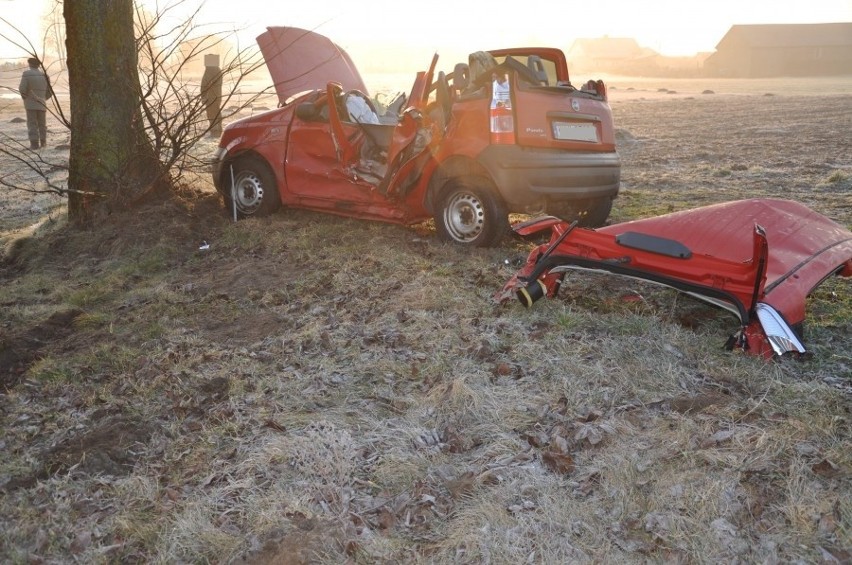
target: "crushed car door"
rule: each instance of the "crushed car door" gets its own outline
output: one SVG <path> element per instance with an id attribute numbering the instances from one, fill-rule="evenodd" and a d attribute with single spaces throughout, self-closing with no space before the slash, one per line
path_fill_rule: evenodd
<path id="1" fill-rule="evenodd" d="M 327 84 L 325 93 L 312 103 L 312 111 L 304 111 L 300 108 L 290 128 L 290 134 L 287 141 L 287 160 L 286 173 L 288 190 L 299 198 L 347 201 L 358 198 L 358 192 L 353 186 L 358 184 L 358 180 L 351 169 L 357 161 L 357 154 L 363 135 L 357 125 L 341 119 L 341 112 L 347 111 L 342 104 L 343 89 L 339 83 Z"/>
<path id="2" fill-rule="evenodd" d="M 416 180 L 424 160 L 428 158 L 425 149 L 441 140 L 436 135 L 440 135 L 427 115 L 427 108 L 429 104 L 430 89 L 439 57 L 437 53 L 433 57 L 428 72 L 418 72 L 408 99 L 409 104 L 402 113 L 399 124 L 395 129 L 388 152 L 388 171 L 383 182 L 380 186 L 380 191 L 390 194 L 405 195 L 407 191 Z"/>
<path id="3" fill-rule="evenodd" d="M 337 151 L 334 143 L 328 118 L 327 97 L 322 93 L 315 101 L 302 103 L 297 109 L 291 124 L 287 140 L 287 157 L 285 169 L 287 191 L 294 195 L 303 196 L 312 194 L 318 196 L 333 191 L 335 185 L 340 183 L 342 179 L 330 177 L 330 172 L 338 167 Z"/>
<path id="4" fill-rule="evenodd" d="M 286 176 L 288 189 L 304 206 L 330 209 L 357 211 L 359 206 L 373 204 L 377 200 L 374 184 L 359 175 L 357 169 L 360 159 L 360 152 L 365 140 L 365 133 L 359 125 L 351 120 L 345 104 L 345 93 L 339 83 L 329 83 L 324 93 L 306 109 L 299 108 L 291 125 L 288 141 Z"/>

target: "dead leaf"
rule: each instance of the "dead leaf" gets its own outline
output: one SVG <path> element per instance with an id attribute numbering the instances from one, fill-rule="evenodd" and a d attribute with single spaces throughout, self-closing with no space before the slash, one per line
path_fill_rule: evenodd
<path id="1" fill-rule="evenodd" d="M 287 430 L 285 426 L 271 419 L 267 419 L 264 423 L 264 427 L 266 427 L 285 434 Z"/>
<path id="2" fill-rule="evenodd" d="M 203 427 L 202 423 L 194 419 L 187 419 L 184 423 L 184 430 L 191 432 L 196 432 L 202 429 Z"/>
<path id="3" fill-rule="evenodd" d="M 580 427 L 576 433 L 574 439 L 577 441 L 585 441 L 594 446 L 601 442 L 603 438 L 603 435 L 601 431 L 597 426 L 591 425 L 585 425 Z"/>
<path id="4" fill-rule="evenodd" d="M 396 515 L 387 508 L 383 507 L 378 510 L 377 516 L 379 529 L 384 530 L 390 530 L 395 526 L 396 522 Z"/>
<path id="5" fill-rule="evenodd" d="M 827 513 L 821 515 L 818 523 L 818 529 L 821 534 L 831 534 L 835 532 L 837 528 L 837 523 L 833 514 L 834 513 Z"/>
<path id="6" fill-rule="evenodd" d="M 603 413 L 599 410 L 585 408 L 580 411 L 580 413 L 577 418 L 577 422 L 588 423 L 597 420 L 602 417 Z"/>
<path id="7" fill-rule="evenodd" d="M 827 478 L 834 478 L 841 474 L 840 468 L 835 464 L 827 459 L 823 459 L 822 461 L 812 466 L 812 471 L 817 474 Z"/>
<path id="8" fill-rule="evenodd" d="M 487 470 L 479 476 L 479 480 L 481 484 L 490 486 L 500 484 L 502 477 L 491 470 Z"/>
<path id="9" fill-rule="evenodd" d="M 668 402 L 671 410 L 680 413 L 702 412 L 707 408 L 716 405 L 724 405 L 732 402 L 732 398 L 727 395 L 716 393 L 709 393 L 705 394 L 700 394 L 693 396 L 680 396 L 672 399 Z"/>
<path id="10" fill-rule="evenodd" d="M 588 496 L 600 482 L 601 476 L 600 472 L 597 468 L 591 467 L 593 468 L 587 468 L 582 477 L 579 477 L 573 492 L 578 496 Z"/>
<path id="11" fill-rule="evenodd" d="M 353 557 L 357 554 L 361 547 L 358 541 L 354 539 L 349 539 L 345 544 L 345 552 L 348 557 Z"/>
<path id="12" fill-rule="evenodd" d="M 831 547 L 827 548 L 823 547 L 819 547 L 824 563 L 849 563 L 852 558 L 852 554 L 848 551 L 844 549 Z"/>
<path id="13" fill-rule="evenodd" d="M 544 447 L 549 442 L 545 434 L 541 432 L 531 432 L 522 434 L 522 438 L 528 442 L 532 446 L 538 448 Z"/>
<path id="14" fill-rule="evenodd" d="M 91 531 L 84 531 L 77 534 L 71 544 L 70 549 L 72 553 L 77 554 L 83 553 L 91 544 Z"/>
<path id="15" fill-rule="evenodd" d="M 734 430 L 720 430 L 708 438 L 701 442 L 701 448 L 707 448 L 715 446 L 725 442 L 731 439 L 734 435 Z"/>
<path id="16" fill-rule="evenodd" d="M 570 452 L 570 447 L 566 439 L 560 435 L 555 435 L 551 438 L 550 442 L 553 451 L 561 453 L 566 453 Z"/>
<path id="17" fill-rule="evenodd" d="M 455 499 L 457 499 L 472 491 L 476 485 L 476 479 L 471 471 L 466 473 L 455 479 L 447 480 L 446 486 L 451 495 Z"/>
<path id="18" fill-rule="evenodd" d="M 312 531 L 316 526 L 316 520 L 310 518 L 300 511 L 295 511 L 286 515 L 294 525 L 295 524 L 298 529 L 302 531 Z"/>
<path id="19" fill-rule="evenodd" d="M 462 453 L 468 449 L 467 445 L 461 433 L 453 426 L 449 426 L 443 430 L 442 435 L 444 441 L 448 446 L 448 451 L 451 453 Z"/>
<path id="20" fill-rule="evenodd" d="M 572 456 L 568 454 L 562 453 L 555 451 L 544 451 L 542 454 L 542 461 L 548 469 L 558 474 L 568 474 L 573 472 L 575 468 L 575 464 Z"/>

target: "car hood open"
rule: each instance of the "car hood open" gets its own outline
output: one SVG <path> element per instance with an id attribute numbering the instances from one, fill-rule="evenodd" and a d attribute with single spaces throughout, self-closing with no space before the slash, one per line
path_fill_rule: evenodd
<path id="1" fill-rule="evenodd" d="M 257 42 L 273 81 L 281 106 L 293 95 L 310 90 L 325 89 L 328 82 L 338 82 L 345 90 L 356 89 L 368 94 L 361 76 L 347 53 L 325 36 L 311 31 L 293 27 L 268 27 L 266 31 L 257 37 Z"/>
<path id="2" fill-rule="evenodd" d="M 852 232 L 798 202 L 775 199 L 751 199 L 718 204 L 652 218 L 616 224 L 595 230 L 577 229 L 555 217 L 539 218 L 513 227 L 518 234 L 525 235 L 552 228 L 551 240 L 531 252 L 525 265 L 512 277 L 495 297 L 502 303 L 514 296 L 529 307 L 541 296 L 554 296 L 566 271 L 572 269 L 603 271 L 660 283 L 730 310 L 739 317 L 743 329 L 728 342 L 758 355 L 769 356 L 790 352 L 805 353 L 802 337 L 806 298 L 811 291 L 831 275 L 852 276 Z"/>

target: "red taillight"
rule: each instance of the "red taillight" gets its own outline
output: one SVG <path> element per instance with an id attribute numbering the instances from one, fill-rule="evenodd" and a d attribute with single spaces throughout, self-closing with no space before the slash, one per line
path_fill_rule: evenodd
<path id="1" fill-rule="evenodd" d="M 607 100 L 607 89 L 605 83 L 601 80 L 597 80 L 596 83 L 596 88 L 599 95 L 605 100 Z"/>
<path id="2" fill-rule="evenodd" d="M 600 96 L 605 102 L 607 99 L 607 89 L 605 83 L 601 80 L 590 80 L 585 83 L 581 89 L 586 91 L 593 92 Z"/>
<path id="3" fill-rule="evenodd" d="M 490 122 L 491 144 L 515 144 L 514 120 L 513 113 L 510 107 L 499 105 L 490 109 Z"/>

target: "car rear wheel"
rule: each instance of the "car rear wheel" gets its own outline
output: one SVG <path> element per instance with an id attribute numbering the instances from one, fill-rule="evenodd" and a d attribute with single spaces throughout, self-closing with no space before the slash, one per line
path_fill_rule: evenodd
<path id="1" fill-rule="evenodd" d="M 274 175 L 264 161 L 255 157 L 243 157 L 233 163 L 233 192 L 229 183 L 226 184 L 224 198 L 229 211 L 233 210 L 235 202 L 238 217 L 264 216 L 272 213 L 280 207 L 280 199 Z"/>
<path id="2" fill-rule="evenodd" d="M 599 227 L 604 226 L 612 208 L 613 202 L 612 198 L 604 198 L 595 201 L 586 209 L 580 218 L 579 225 L 585 227 Z"/>
<path id="3" fill-rule="evenodd" d="M 450 183 L 443 192 L 438 204 L 435 216 L 436 229 L 440 240 L 476 247 L 486 247 L 496 245 L 508 231 L 508 216 L 504 204 L 486 183 L 457 180 Z"/>
<path id="4" fill-rule="evenodd" d="M 604 226 L 610 214 L 613 204 L 613 199 L 608 197 L 582 203 L 568 204 L 560 204 L 549 208 L 548 213 L 555 215 L 561 219 L 570 222 L 578 219 L 578 226 L 592 228 Z"/>

